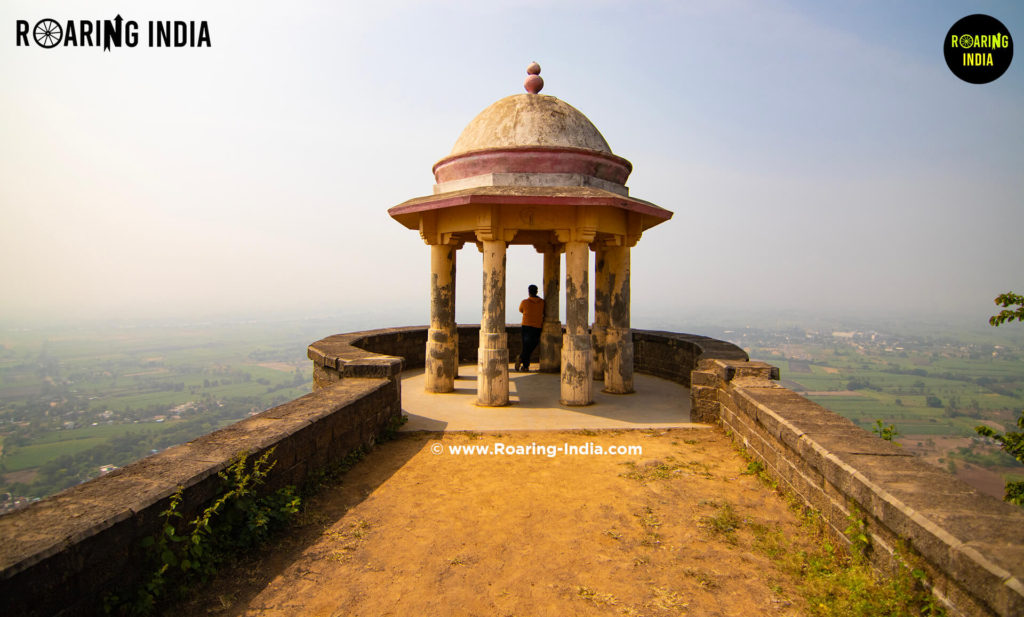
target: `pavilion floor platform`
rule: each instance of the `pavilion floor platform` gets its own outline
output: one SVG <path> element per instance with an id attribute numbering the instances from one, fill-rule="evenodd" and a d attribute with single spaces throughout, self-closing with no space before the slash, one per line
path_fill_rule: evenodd
<path id="1" fill-rule="evenodd" d="M 441 394 L 425 392 L 424 387 L 425 377 L 423 369 L 407 370 L 402 376 L 402 406 L 408 420 L 399 430 L 406 431 L 476 431 L 675 428 L 702 428 L 708 425 L 690 423 L 690 392 L 688 388 L 667 380 L 637 373 L 634 378 L 635 392 L 627 395 L 601 393 L 602 382 L 594 381 L 594 404 L 583 406 L 566 406 L 559 403 L 560 382 L 558 374 L 532 372 L 526 373 L 509 372 L 510 405 L 502 407 L 484 407 L 476 405 L 476 365 L 459 366 L 459 374 L 454 392 Z"/>

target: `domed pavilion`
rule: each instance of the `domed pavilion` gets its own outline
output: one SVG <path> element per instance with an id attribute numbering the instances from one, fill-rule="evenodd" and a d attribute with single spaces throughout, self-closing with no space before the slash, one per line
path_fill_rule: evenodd
<path id="1" fill-rule="evenodd" d="M 538 64 L 532 63 L 525 82 L 527 93 L 505 97 L 486 108 L 465 127 L 449 155 L 434 164 L 434 194 L 412 199 L 391 208 L 388 213 L 407 228 L 418 231 L 431 250 L 431 304 L 426 359 L 426 390 L 439 393 L 453 391 L 458 365 L 455 295 L 456 253 L 467 243 L 474 243 L 483 254 L 483 290 L 477 378 L 477 405 L 501 406 L 509 403 L 509 358 L 506 329 L 506 252 L 508 245 L 531 245 L 543 255 L 543 291 L 545 311 L 540 348 L 540 370 L 560 373 L 560 400 L 567 405 L 591 405 L 593 380 L 602 379 L 607 393 L 633 392 L 633 346 L 630 325 L 630 251 L 644 231 L 672 217 L 672 212 L 630 196 L 625 183 L 633 168 L 629 161 L 613 153 L 606 140 L 586 116 L 559 98 L 539 94 L 543 85 Z M 589 325 L 590 251 L 596 253 L 594 325 Z M 562 252 L 565 256 L 565 333 L 558 318 Z"/>

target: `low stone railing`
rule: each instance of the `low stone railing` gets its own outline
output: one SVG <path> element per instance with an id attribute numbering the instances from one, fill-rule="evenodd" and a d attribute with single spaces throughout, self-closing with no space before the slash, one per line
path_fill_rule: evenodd
<path id="1" fill-rule="evenodd" d="M 314 364 L 314 383 L 320 388 L 349 376 L 388 376 L 399 370 L 424 367 L 427 336 L 427 327 L 419 326 L 375 330 L 335 335 L 310 344 L 308 355 Z M 734 344 L 704 336 L 658 331 L 633 330 L 635 370 L 674 381 L 688 387 L 690 383 L 690 375 L 701 358 L 718 358 L 730 360 L 748 360 L 747 354 Z M 459 364 L 476 363 L 479 343 L 479 325 L 474 325 L 458 326 Z M 506 327 L 510 359 L 516 357 L 521 353 L 520 326 L 510 325 Z"/>
<path id="2" fill-rule="evenodd" d="M 368 377 L 352 379 L 312 393 L 179 446 L 174 447 L 0 517 L 0 615 L 25 617 L 102 615 L 102 599 L 109 593 L 126 594 L 144 578 L 148 561 L 141 542 L 160 531 L 160 513 L 168 507 L 172 495 L 182 486 L 184 498 L 178 510 L 190 521 L 218 495 L 223 484 L 217 473 L 229 466 L 238 453 L 262 454 L 272 447 L 274 465 L 263 488 L 267 493 L 287 485 L 301 485 L 310 475 L 331 468 L 357 450 L 368 448 L 401 412 L 397 378 Z"/>
<path id="3" fill-rule="evenodd" d="M 786 489 L 820 513 L 836 539 L 846 540 L 844 532 L 854 519 L 865 521 L 871 540 L 868 557 L 883 570 L 899 567 L 897 553 L 924 567 L 934 594 L 947 606 L 951 615 L 998 615 L 1003 617 L 1024 616 L 1024 510 L 980 493 L 944 471 L 867 432 L 846 419 L 777 384 L 778 369 L 765 363 L 704 359 L 693 374 L 691 391 L 693 420 L 721 424 Z"/>

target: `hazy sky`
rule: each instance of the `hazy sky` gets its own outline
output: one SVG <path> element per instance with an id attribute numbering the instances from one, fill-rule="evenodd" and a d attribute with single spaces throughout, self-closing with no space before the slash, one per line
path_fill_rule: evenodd
<path id="1" fill-rule="evenodd" d="M 975 12 L 989 13 L 1024 38 L 1024 9 L 1016 2 L 846 2 L 840 10 L 812 2 L 147 2 L 47 2 L 6 0 L 0 9 L 0 319 L 284 312 L 306 315 L 349 313 L 379 318 L 380 326 L 427 322 L 429 252 L 418 236 L 387 217 L 388 207 L 432 191 L 431 165 L 447 154 L 464 126 L 493 100 L 521 92 L 526 64 L 541 63 L 546 93 L 565 100 L 591 118 L 616 153 L 632 161 L 631 194 L 676 212 L 672 220 L 647 232 L 633 253 L 633 325 L 643 327 L 645 316 L 720 310 L 920 311 L 929 315 L 968 314 L 984 321 L 998 292 L 1024 289 L 1024 58 L 1018 57 L 1004 76 L 988 85 L 969 85 L 952 76 L 943 60 L 941 43 L 955 20 Z M 212 48 L 16 48 L 15 20 L 109 19 L 117 14 L 135 20 L 208 20 Z M 459 252 L 459 322 L 479 321 L 480 256 L 472 245 Z M 540 281 L 541 259 L 529 246 L 509 250 L 509 322 L 527 283 Z"/>

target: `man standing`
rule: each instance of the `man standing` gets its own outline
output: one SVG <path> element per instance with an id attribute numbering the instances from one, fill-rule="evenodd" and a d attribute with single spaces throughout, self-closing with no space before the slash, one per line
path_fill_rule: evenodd
<path id="1" fill-rule="evenodd" d="M 523 315 L 522 324 L 522 352 L 515 364 L 515 371 L 523 370 L 528 372 L 532 353 L 539 344 L 544 318 L 544 300 L 537 296 L 538 289 L 537 285 L 528 285 L 529 297 L 521 302 L 519 309 Z"/>

